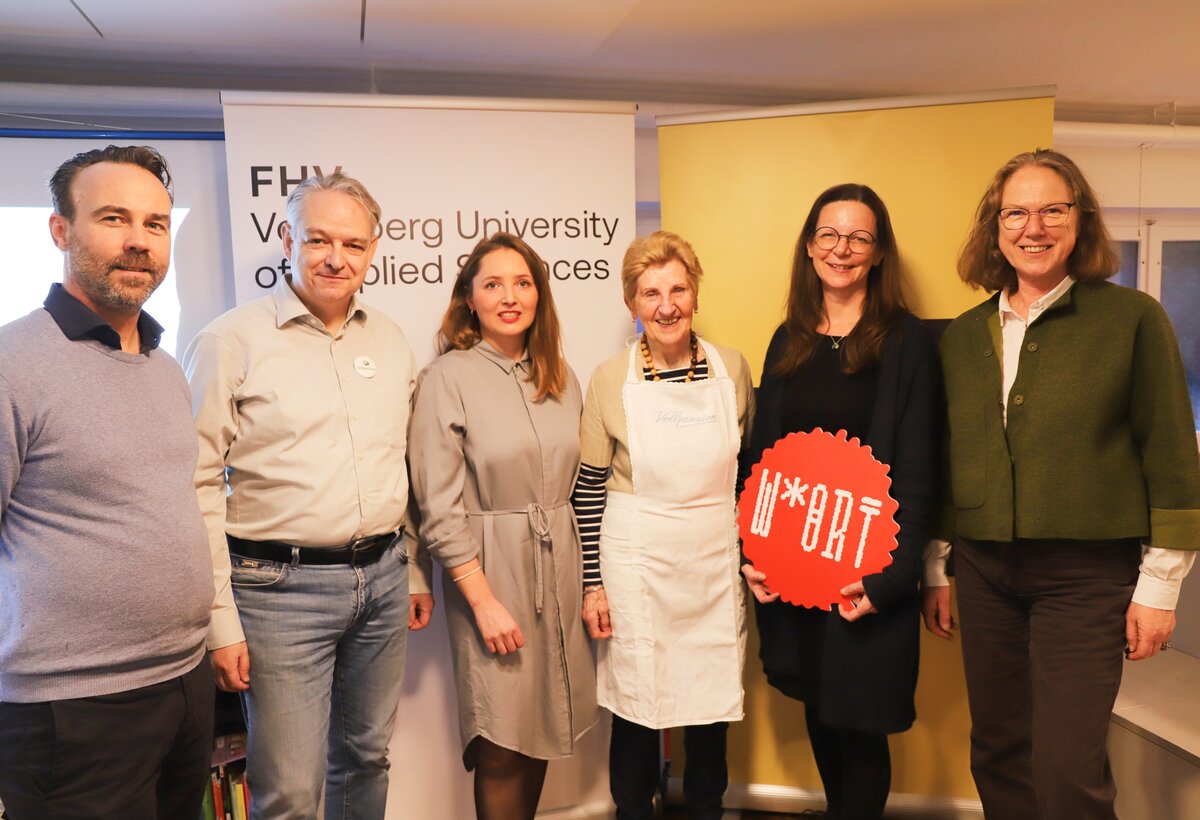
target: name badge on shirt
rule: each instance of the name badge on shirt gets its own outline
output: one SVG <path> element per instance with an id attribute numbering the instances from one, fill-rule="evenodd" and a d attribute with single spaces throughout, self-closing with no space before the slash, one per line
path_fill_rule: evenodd
<path id="1" fill-rule="evenodd" d="M 367 356 L 357 356 L 354 361 L 354 367 L 357 374 L 364 378 L 370 379 L 375 377 L 377 371 L 377 367 L 373 360 Z"/>

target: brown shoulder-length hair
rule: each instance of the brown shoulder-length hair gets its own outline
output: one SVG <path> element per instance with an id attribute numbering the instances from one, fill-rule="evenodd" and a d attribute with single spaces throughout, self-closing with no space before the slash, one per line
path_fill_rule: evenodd
<path id="1" fill-rule="evenodd" d="M 823 287 L 808 252 L 808 246 L 815 236 L 821 211 L 829 204 L 848 201 L 861 202 L 871 209 L 876 219 L 876 251 L 881 259 L 868 273 L 866 295 L 861 319 L 844 341 L 844 372 L 856 373 L 880 361 L 884 340 L 898 312 L 905 308 L 900 283 L 898 250 L 888 211 L 879 195 L 867 185 L 848 183 L 827 188 L 814 202 L 804 223 L 795 247 L 784 326 L 787 331 L 786 345 L 782 356 L 771 369 L 776 375 L 790 376 L 806 363 L 821 342 L 817 330 L 824 316 Z"/>
<path id="2" fill-rule="evenodd" d="M 464 263 L 454 283 L 448 308 L 443 318 L 437 339 L 438 353 L 444 353 L 452 349 L 470 349 L 482 339 L 478 317 L 468 307 L 468 298 L 483 260 L 489 254 L 500 249 L 510 249 L 520 254 L 530 270 L 538 295 L 538 301 L 533 321 L 527 333 L 526 345 L 531 359 L 531 380 L 535 386 L 534 401 L 541 401 L 548 395 L 561 397 L 567 382 L 567 368 L 561 345 L 560 328 L 552 293 L 546 264 L 528 244 L 514 234 L 499 232 L 479 241 Z"/>
<path id="3" fill-rule="evenodd" d="M 1056 172 L 1070 187 L 1074 205 L 1071 218 L 1076 220 L 1076 241 L 1068 262 L 1069 274 L 1079 281 L 1099 281 L 1109 278 L 1120 269 L 1120 260 L 1099 212 L 1098 198 L 1080 168 L 1067 156 L 1051 149 L 1038 149 L 1016 155 L 998 170 L 979 203 L 972 227 L 958 258 L 957 271 L 963 281 L 975 287 L 992 291 L 1016 289 L 1017 273 L 999 249 L 999 212 L 1002 206 L 1003 189 L 1010 178 L 1017 170 L 1030 165 L 1038 165 Z"/>

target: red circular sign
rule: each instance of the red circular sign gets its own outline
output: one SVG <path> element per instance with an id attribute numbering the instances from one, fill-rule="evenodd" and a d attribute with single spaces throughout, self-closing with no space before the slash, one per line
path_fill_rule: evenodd
<path id="1" fill-rule="evenodd" d="M 835 436 L 818 428 L 809 433 L 791 433 L 765 451 L 747 479 L 738 504 L 740 533 L 745 554 L 755 568 L 764 573 L 770 590 L 792 604 L 831 610 L 837 604 L 850 602 L 839 590 L 890 565 L 899 529 L 894 517 L 899 506 L 890 495 L 889 467 L 872 457 L 871 450 L 841 429 Z"/>

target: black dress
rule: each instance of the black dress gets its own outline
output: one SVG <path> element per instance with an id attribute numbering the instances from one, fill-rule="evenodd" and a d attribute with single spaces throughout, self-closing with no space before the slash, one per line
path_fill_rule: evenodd
<path id="1" fill-rule="evenodd" d="M 900 530 L 892 563 L 881 572 L 864 577 L 864 587 L 877 612 L 850 624 L 837 613 L 798 607 L 782 601 L 756 606 L 761 658 L 769 683 L 785 694 L 817 707 L 822 724 L 871 733 L 892 733 L 907 730 L 915 718 L 913 699 L 917 677 L 919 644 L 919 580 L 930 515 L 937 497 L 936 474 L 940 396 L 936 351 L 929 336 L 914 315 L 902 313 L 887 336 L 879 365 L 853 375 L 841 373 L 841 352 L 826 338 L 801 370 L 788 378 L 771 375 L 771 369 L 782 354 L 786 330 L 780 326 L 768 347 L 752 434 L 741 467 L 744 478 L 763 451 L 789 432 L 820 428 L 833 432 L 843 429 L 871 447 L 875 457 L 889 465 Z"/>

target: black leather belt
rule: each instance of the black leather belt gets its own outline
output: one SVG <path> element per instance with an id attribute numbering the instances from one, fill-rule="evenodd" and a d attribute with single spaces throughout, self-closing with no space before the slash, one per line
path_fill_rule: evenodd
<path id="1" fill-rule="evenodd" d="M 284 563 L 292 563 L 294 548 L 299 550 L 298 563 L 304 565 L 368 565 L 377 562 L 387 549 L 403 535 L 404 527 L 396 531 L 363 538 L 341 547 L 299 547 L 279 541 L 258 541 L 243 539 L 227 534 L 227 542 L 231 553 L 246 558 Z"/>

